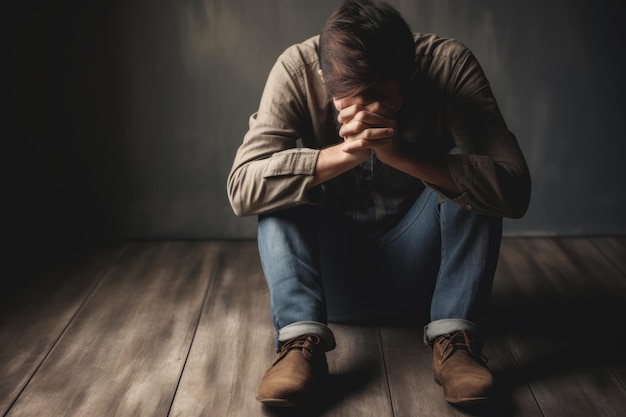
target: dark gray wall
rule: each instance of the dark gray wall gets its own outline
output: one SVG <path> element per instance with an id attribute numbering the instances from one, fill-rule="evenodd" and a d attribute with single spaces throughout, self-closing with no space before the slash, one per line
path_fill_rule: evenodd
<path id="1" fill-rule="evenodd" d="M 17 133 L 9 163 L 12 207 L 16 209 L 12 221 L 21 236 L 155 238 L 239 238 L 255 236 L 255 218 L 239 219 L 232 214 L 225 193 L 225 181 L 235 150 L 247 128 L 247 119 L 256 108 L 266 76 L 277 55 L 290 44 L 316 34 L 338 1 L 276 0 L 66 1 L 23 4 L 17 14 L 16 61 Z M 505 223 L 505 232 L 510 235 L 626 234 L 623 156 L 626 150 L 623 126 L 626 112 L 623 52 L 625 2 L 619 1 L 398 0 L 389 2 L 401 10 L 414 31 L 434 32 L 462 40 L 475 52 L 490 79 L 503 112 L 527 156 L 534 180 L 533 200 L 526 218 Z"/>

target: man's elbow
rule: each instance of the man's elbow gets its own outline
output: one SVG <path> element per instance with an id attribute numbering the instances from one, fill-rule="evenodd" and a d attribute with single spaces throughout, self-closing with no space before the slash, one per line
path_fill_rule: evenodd
<path id="1" fill-rule="evenodd" d="M 236 172 L 231 172 L 227 180 L 227 195 L 232 209 L 235 215 L 239 217 L 243 217 L 249 215 L 246 211 L 245 207 L 242 203 L 240 181 Z"/>

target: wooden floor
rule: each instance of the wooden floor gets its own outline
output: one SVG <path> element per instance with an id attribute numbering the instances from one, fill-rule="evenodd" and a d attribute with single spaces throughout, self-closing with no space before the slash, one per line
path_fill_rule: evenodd
<path id="1" fill-rule="evenodd" d="M 488 328 L 488 342 L 485 352 L 498 383 L 493 402 L 479 409 L 458 409 L 444 402 L 431 374 L 430 351 L 423 344 L 421 328 L 409 325 L 352 326 L 331 324 L 339 346 L 328 355 L 331 374 L 326 399 L 310 410 L 295 413 L 264 408 L 254 400 L 255 385 L 274 356 L 267 292 L 254 242 L 125 242 L 67 252 L 52 266 L 14 292 L 0 308 L 0 414 L 13 417 L 76 416 L 179 416 L 183 417 L 328 416 L 382 417 L 395 416 L 488 416 L 623 417 L 626 412 L 626 323 L 626 238 L 510 238 L 504 240 L 493 295 L 493 319 Z"/>

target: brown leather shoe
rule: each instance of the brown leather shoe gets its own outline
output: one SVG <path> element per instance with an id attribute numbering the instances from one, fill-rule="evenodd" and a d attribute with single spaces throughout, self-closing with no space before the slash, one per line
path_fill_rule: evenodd
<path id="1" fill-rule="evenodd" d="M 482 346 L 475 342 L 466 331 L 459 331 L 441 336 L 435 340 L 433 348 L 433 366 L 435 381 L 442 386 L 445 401 L 454 404 L 470 404 L 486 400 L 489 392 L 493 385 L 493 377 L 486 365 L 486 361 L 480 352 Z"/>
<path id="2" fill-rule="evenodd" d="M 304 335 L 285 342 L 282 346 L 277 358 L 264 375 L 258 387 L 256 395 L 257 400 L 266 405 L 286 407 L 300 406 L 306 404 L 310 399 L 319 382 L 328 375 L 328 367 L 324 347 L 319 337 L 315 335 Z"/>

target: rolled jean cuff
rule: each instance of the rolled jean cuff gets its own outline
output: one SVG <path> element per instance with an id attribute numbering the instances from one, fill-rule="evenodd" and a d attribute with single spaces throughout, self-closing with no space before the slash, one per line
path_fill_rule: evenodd
<path id="1" fill-rule="evenodd" d="M 336 344 L 334 336 L 330 328 L 322 323 L 311 321 L 299 321 L 291 324 L 280 329 L 279 329 L 277 337 L 278 344 L 306 334 L 313 334 L 318 336 L 323 343 L 326 351 L 329 351 L 335 348 Z"/>
<path id="2" fill-rule="evenodd" d="M 430 347 L 438 337 L 447 334 L 458 331 L 466 331 L 478 337 L 482 337 L 482 332 L 479 326 L 472 322 L 461 319 L 442 319 L 431 322 L 424 327 L 424 343 Z"/>

